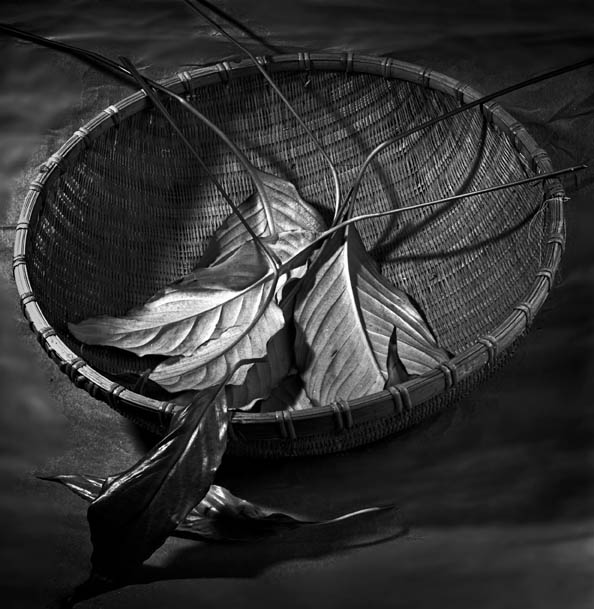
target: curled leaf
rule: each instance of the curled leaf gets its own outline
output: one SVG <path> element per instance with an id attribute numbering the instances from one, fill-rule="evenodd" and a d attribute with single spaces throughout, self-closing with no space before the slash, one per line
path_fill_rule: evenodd
<path id="1" fill-rule="evenodd" d="M 320 526 L 334 523 L 363 515 L 395 509 L 393 505 L 366 508 L 324 520 L 309 520 L 275 510 L 238 498 L 221 486 L 211 485 L 208 492 L 197 506 L 192 509 L 171 535 L 196 537 L 208 541 L 249 541 L 267 537 L 306 526 Z M 90 476 L 62 475 L 43 479 L 60 483 L 88 501 L 92 501 L 99 496 L 103 479 Z"/>
<path id="2" fill-rule="evenodd" d="M 371 507 L 345 514 L 335 518 L 324 520 L 308 520 L 286 513 L 267 508 L 236 497 L 223 487 L 213 485 L 204 499 L 188 517 L 178 529 L 180 533 L 193 534 L 203 539 L 225 541 L 249 541 L 266 537 L 307 526 L 318 526 L 331 524 L 358 516 L 393 509 L 394 506 Z"/>
<path id="3" fill-rule="evenodd" d="M 209 489 L 226 447 L 227 416 L 225 392 L 217 389 L 200 392 L 189 405 L 173 417 L 169 433 L 135 465 L 123 473 L 107 478 L 98 497 L 89 505 L 88 514 L 93 550 L 92 563 L 96 572 L 108 575 L 124 573 L 147 559 L 166 539 L 204 497 Z M 94 490 L 92 478 L 85 484 L 71 480 L 59 480 L 83 497 Z"/>
<path id="4" fill-rule="evenodd" d="M 387 361 L 387 378 L 385 386 L 387 387 L 394 386 L 406 381 L 410 377 L 400 359 L 398 351 L 397 328 L 395 327 L 389 341 Z"/>
<path id="5" fill-rule="evenodd" d="M 56 476 L 38 476 L 39 479 L 59 483 L 65 486 L 80 497 L 90 502 L 94 500 L 100 495 L 106 479 L 97 476 L 87 475 L 60 475 Z"/>
<path id="6" fill-rule="evenodd" d="M 398 356 L 408 374 L 420 374 L 434 368 L 449 358 L 447 352 L 439 347 L 431 331 L 407 295 L 387 281 L 375 267 L 375 263 L 366 251 L 355 227 L 349 226 L 343 231 L 336 232 L 325 244 L 309 270 L 296 297 L 294 315 L 296 330 L 295 350 L 297 367 L 303 377 L 307 393 L 315 405 L 329 404 L 339 398 L 351 399 L 382 390 L 388 379 L 387 363 L 391 337 L 396 327 L 398 334 Z"/>

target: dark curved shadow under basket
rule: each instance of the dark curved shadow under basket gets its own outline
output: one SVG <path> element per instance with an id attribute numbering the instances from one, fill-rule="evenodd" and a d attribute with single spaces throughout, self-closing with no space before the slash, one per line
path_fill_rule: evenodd
<path id="1" fill-rule="evenodd" d="M 44 349 L 77 386 L 144 426 L 156 431 L 164 430 L 175 405 L 135 393 L 122 379 L 142 373 L 152 362 L 115 349 L 83 346 L 68 334 L 67 323 L 100 314 L 121 314 L 193 267 L 212 233 L 230 210 L 179 139 L 140 91 L 105 110 L 74 134 L 42 167 L 27 195 L 16 233 L 14 272 L 24 312 Z M 232 418 L 230 452 L 255 456 L 322 454 L 367 443 L 409 426 L 445 408 L 497 366 L 528 327 L 550 291 L 564 245 L 563 190 L 557 179 L 363 223 L 358 226 L 368 249 L 378 261 L 385 276 L 411 294 L 422 308 L 441 345 L 457 355 L 444 366 L 384 392 L 351 401 L 293 413 L 253 414 L 236 413 Z M 387 58 L 306 53 L 268 58 L 265 65 L 337 165 L 343 189 L 350 185 L 361 162 L 373 147 L 390 136 L 480 97 L 469 87 L 433 71 Z M 487 103 L 399 141 L 376 159 L 362 184 L 357 202 L 358 212 L 382 211 L 498 184 L 553 170 L 549 159 L 521 125 L 494 103 Z M 184 71 L 164 83 L 184 95 L 241 147 L 256 166 L 294 182 L 302 196 L 330 218 L 332 191 L 328 170 L 313 145 L 249 61 Z M 253 190 L 247 173 L 217 137 L 176 105 L 167 105 L 212 171 L 236 201 L 245 199 Z"/>

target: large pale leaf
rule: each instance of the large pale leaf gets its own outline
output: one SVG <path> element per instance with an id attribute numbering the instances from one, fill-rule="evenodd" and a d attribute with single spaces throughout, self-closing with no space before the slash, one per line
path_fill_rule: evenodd
<path id="1" fill-rule="evenodd" d="M 286 340 L 285 319 L 282 309 L 272 300 L 268 305 L 255 325 L 230 349 L 224 350 L 231 344 L 225 332 L 216 340 L 211 341 L 199 348 L 194 355 L 169 358 L 157 366 L 148 377 L 167 390 L 173 392 L 201 389 L 221 381 L 228 376 L 229 371 L 241 361 L 256 358 L 267 358 L 263 362 L 240 367 L 226 384 L 239 385 L 244 384 L 252 366 L 257 366 L 263 375 L 269 374 L 271 378 L 283 377 L 291 365 L 290 346 Z M 266 295 L 265 290 L 270 289 L 270 285 L 264 285 L 261 289 L 250 292 L 242 301 L 243 306 L 236 321 L 243 332 L 264 301 Z M 257 384 L 244 388 L 248 401 L 261 397 L 261 376 L 253 375 L 251 381 Z M 231 330 L 228 334 L 235 338 L 235 330 Z M 276 353 L 276 358 L 268 357 Z M 269 389 L 264 391 L 265 396 Z M 268 370 L 272 364 L 273 369 Z"/>
<path id="2" fill-rule="evenodd" d="M 308 203 L 301 198 L 294 185 L 287 181 L 275 176 L 256 170 L 267 194 L 276 231 L 280 234 L 295 231 L 309 233 L 321 233 L 326 227 L 321 215 Z M 223 223 L 213 234 L 205 251 L 199 262 L 199 267 L 210 266 L 215 260 L 221 261 L 230 255 L 249 239 L 248 231 L 234 212 L 227 217 Z M 238 211 L 257 236 L 266 238 L 270 233 L 260 195 L 256 192 L 238 206 Z"/>
<path id="3" fill-rule="evenodd" d="M 285 321 L 282 311 L 273 299 L 264 310 L 273 288 L 273 274 L 264 255 L 256 243 L 248 241 L 222 262 L 211 267 L 199 268 L 162 290 L 142 306 L 121 317 L 100 316 L 70 326 L 71 332 L 82 342 L 117 347 L 131 351 L 141 356 L 151 354 L 169 356 L 148 377 L 170 391 L 200 390 L 219 383 L 233 366 L 243 359 L 266 357 L 268 341 L 282 331 Z M 310 244 L 316 235 L 300 231 L 289 231 L 268 242 L 268 246 L 284 261 Z M 273 383 L 288 373 L 288 355 L 284 355 L 259 364 L 260 374 L 251 376 L 255 381 L 260 380 L 266 366 Z M 230 383 L 236 385 L 244 383 L 249 368 L 240 368 Z M 283 276 L 276 286 L 276 297 L 280 299 L 280 289 L 287 277 Z M 290 277 L 298 277 L 306 271 L 303 267 L 294 269 Z M 253 399 L 267 396 L 266 392 L 256 391 Z M 281 345 L 278 337 L 272 348 L 279 352 Z M 261 314 L 262 318 L 254 324 L 256 316 Z"/>
<path id="4" fill-rule="evenodd" d="M 249 299 L 251 305 L 267 291 L 262 287 L 272 281 L 272 275 L 268 262 L 254 242 L 249 242 L 224 262 L 216 266 L 199 269 L 157 293 L 143 305 L 133 309 L 121 317 L 102 316 L 85 320 L 77 324 L 69 324 L 70 330 L 75 337 L 88 344 L 99 344 L 128 350 L 140 356 L 154 354 L 170 356 L 192 354 L 202 345 L 220 337 L 224 333 L 230 333 L 236 326 L 238 317 L 246 318 L 242 308 Z"/>
<path id="5" fill-rule="evenodd" d="M 356 229 L 352 225 L 344 231 L 339 231 L 326 242 L 307 275 L 297 296 L 294 315 L 297 334 L 295 348 L 297 366 L 303 377 L 307 393 L 315 405 L 329 404 L 339 398 L 352 399 L 383 389 L 388 379 L 387 364 L 391 337 L 396 327 L 398 334 L 398 355 L 408 374 L 419 374 L 434 368 L 450 356 L 436 344 L 434 336 L 407 295 L 388 282 L 378 271 L 373 260 L 366 251 Z"/>
<path id="6" fill-rule="evenodd" d="M 88 518 L 93 546 L 92 565 L 97 572 L 109 575 L 123 573 L 143 562 L 156 550 L 204 497 L 210 488 L 226 447 L 227 417 L 225 391 L 212 389 L 199 393 L 192 402 L 173 418 L 169 433 L 142 459 L 130 469 L 106 480 L 98 497 L 89 505 Z M 95 481 L 91 480 L 91 486 L 84 489 L 90 493 Z"/>

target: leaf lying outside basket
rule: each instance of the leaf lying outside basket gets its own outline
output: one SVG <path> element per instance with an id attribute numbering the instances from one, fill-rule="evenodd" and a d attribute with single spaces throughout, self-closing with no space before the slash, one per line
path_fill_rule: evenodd
<path id="1" fill-rule="evenodd" d="M 262 522 L 276 526 L 294 526 L 295 518 L 269 512 L 238 499 L 219 487 L 209 486 L 225 446 L 227 391 L 215 390 L 207 389 L 195 397 L 193 403 L 174 418 L 171 432 L 135 467 L 101 484 L 101 495 L 90 505 L 89 516 L 95 548 L 94 563 L 99 571 L 122 571 L 147 557 L 177 525 L 185 526 L 205 537 L 230 536 L 226 523 L 239 521 Z M 301 299 L 301 322 L 309 316 L 314 326 L 320 321 L 325 305 L 324 288 L 331 284 L 330 296 L 335 298 L 336 332 L 332 337 L 326 332 L 316 354 L 322 365 L 315 371 L 308 367 L 308 384 L 326 397 L 317 401 L 324 403 L 337 387 L 337 367 L 353 372 L 352 353 L 340 351 L 350 338 L 344 330 L 353 327 L 360 331 L 354 343 L 347 346 L 358 357 L 363 350 L 368 358 L 375 361 L 373 389 L 358 390 L 364 393 L 403 379 L 402 364 L 411 375 L 421 372 L 428 366 L 432 368 L 448 355 L 436 346 L 431 332 L 418 325 L 422 320 L 407 301 L 375 271 L 353 228 L 327 243 L 323 255 L 314 264 L 314 272 L 329 271 L 319 286 L 306 292 Z M 247 326 L 219 324 L 215 313 L 197 334 L 202 342 L 195 349 L 204 349 L 201 367 L 238 345 L 244 333 L 258 334 L 257 324 L 276 303 L 268 300 L 277 287 L 278 269 L 271 255 L 278 235 L 268 207 L 266 225 L 271 243 L 255 240 L 252 244 L 255 252 L 265 260 L 263 265 L 250 259 L 240 261 L 243 246 L 229 232 L 231 247 L 209 252 L 203 264 L 235 262 L 246 272 L 243 290 L 252 291 L 248 279 L 272 283 L 269 295 L 256 297 L 248 304 Z M 161 340 L 183 351 L 189 347 L 194 322 L 186 320 L 175 330 L 146 328 L 140 344 Z M 226 299 L 239 286 L 212 271 L 210 287 L 227 292 L 218 306 L 221 310 L 238 305 L 244 294 Z M 368 157 L 343 207 L 344 213 L 336 206 L 335 221 L 348 216 L 363 172 L 381 147 L 393 143 L 394 139 L 382 144 Z M 308 366 L 317 334 L 302 328 L 300 360 Z M 99 488 L 100 478 L 89 478 L 87 484 L 71 477 L 68 484 L 87 499 Z M 404 326 L 383 315 L 398 299 L 403 310 L 410 318 Z M 246 169 L 254 179 L 261 197 L 265 198 L 260 173 L 247 163 L 241 151 L 236 151 Z M 153 99 L 151 89 L 165 91 L 160 85 L 147 83 L 133 69 L 131 73 Z M 245 354 L 261 353 L 261 349 L 250 345 Z M 188 103 L 171 92 L 165 92 L 183 104 Z M 183 352 L 167 355 L 181 358 L 190 354 Z M 340 199 L 340 185 L 336 184 L 336 202 Z M 260 377 L 261 385 L 273 382 Z M 260 343 L 268 344 L 262 331 Z M 191 508 L 201 500 L 195 512 Z"/>
<path id="2" fill-rule="evenodd" d="M 104 575 L 121 574 L 141 563 L 155 551 L 203 498 L 208 491 L 226 448 L 227 416 L 225 392 L 218 388 L 198 393 L 192 402 L 174 417 L 169 433 L 134 466 L 121 474 L 107 478 L 98 497 L 89 505 L 88 518 L 94 550 L 92 560 L 94 570 Z M 80 478 L 69 478 L 62 482 L 83 496 L 79 489 L 83 489 L 88 497 L 97 489 L 97 478 L 92 477 L 87 485 Z"/>
<path id="3" fill-rule="evenodd" d="M 286 513 L 275 510 L 238 498 L 226 489 L 217 485 L 211 485 L 208 492 L 196 507 L 189 512 L 186 517 L 171 534 L 172 536 L 193 537 L 208 541 L 252 541 L 304 527 L 326 525 L 353 518 L 360 515 L 380 512 L 395 509 L 393 505 L 365 508 L 330 519 L 314 520 L 305 519 Z M 59 475 L 42 479 L 62 484 L 90 503 L 98 498 L 105 480 L 94 476 L 70 475 Z"/>

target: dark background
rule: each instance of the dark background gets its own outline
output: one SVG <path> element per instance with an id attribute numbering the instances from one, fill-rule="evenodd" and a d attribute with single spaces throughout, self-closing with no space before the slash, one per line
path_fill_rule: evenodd
<path id="1" fill-rule="evenodd" d="M 565 181 L 572 200 L 568 205 L 568 243 L 558 284 L 515 357 L 503 371 L 446 415 L 406 434 L 344 455 L 276 462 L 226 460 L 219 480 L 242 497 L 313 516 L 328 516 L 370 505 L 396 502 L 396 512 L 246 546 L 208 545 L 172 539 L 151 559 L 142 574 L 146 581 L 88 601 L 84 606 L 97 608 L 186 606 L 277 607 L 494 607 L 594 607 L 594 207 L 594 171 Z M 85 503 L 61 488 L 35 479 L 34 472 L 111 474 L 133 463 L 143 446 L 126 421 L 73 386 L 44 355 L 20 314 L 10 270 L 14 226 L 27 188 L 38 167 L 81 124 L 130 91 L 72 58 L 0 37 L 0 276 L 0 388 L 0 503 L 2 596 L 10 607 L 44 607 L 64 595 L 88 574 L 90 552 Z M 594 15 L 589 2 L 485 1 L 294 1 L 230 0 L 219 4 L 274 44 L 287 50 L 350 50 L 362 53 L 387 54 L 444 72 L 487 92 L 594 53 Z M 124 53 L 154 77 L 172 74 L 183 64 L 211 62 L 236 52 L 179 1 L 109 2 L 64 0 L 51 2 L 2 2 L 0 20 L 116 57 Z M 584 161 L 594 165 L 594 71 L 591 67 L 510 95 L 501 102 L 551 155 L 555 168 Z"/>

